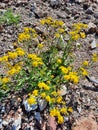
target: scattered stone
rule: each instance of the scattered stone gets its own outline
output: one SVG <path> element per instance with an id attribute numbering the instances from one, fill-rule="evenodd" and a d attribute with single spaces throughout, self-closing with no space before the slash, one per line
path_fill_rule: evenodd
<path id="1" fill-rule="evenodd" d="M 42 111 L 46 108 L 47 104 L 46 100 L 40 99 L 38 102 L 39 107 L 40 111 Z"/>
<path id="2" fill-rule="evenodd" d="M 90 7 L 84 12 L 87 14 L 93 14 L 94 13 L 92 7 Z"/>
<path id="3" fill-rule="evenodd" d="M 98 18 L 98 12 L 94 12 L 94 16 L 97 20 Z"/>
<path id="4" fill-rule="evenodd" d="M 17 6 L 22 5 L 27 5 L 28 4 L 28 0 L 17 0 L 16 3 Z"/>
<path id="5" fill-rule="evenodd" d="M 36 105 L 34 104 L 33 104 L 30 106 L 27 101 L 28 100 L 24 100 L 23 103 L 24 106 L 26 111 L 29 112 L 33 110 L 36 110 L 38 106 L 37 107 L 37 103 Z"/>
<path id="6" fill-rule="evenodd" d="M 50 0 L 50 3 L 51 7 L 55 8 L 60 6 L 61 4 L 61 0 Z"/>
<path id="7" fill-rule="evenodd" d="M 16 129 L 14 130 L 19 130 L 21 127 L 21 115 L 18 114 L 15 119 L 14 123 L 13 124 L 13 128 L 12 126 L 13 130 Z"/>
<path id="8" fill-rule="evenodd" d="M 95 49 L 97 46 L 96 40 L 94 39 L 91 44 L 91 49 Z"/>
<path id="9" fill-rule="evenodd" d="M 98 130 L 98 127 L 97 122 L 92 118 L 94 117 L 89 117 L 91 116 L 87 117 L 81 117 L 75 122 L 75 126 L 73 123 L 72 130 Z"/>
<path id="10" fill-rule="evenodd" d="M 89 21 L 88 28 L 88 34 L 96 33 L 96 25 L 94 23 L 90 22 Z"/>
<path id="11" fill-rule="evenodd" d="M 34 115 L 35 115 L 35 119 L 40 123 L 42 122 L 42 120 L 40 112 L 35 112 Z"/>
<path id="12" fill-rule="evenodd" d="M 59 92 L 60 92 L 60 95 L 63 96 L 67 94 L 67 89 L 66 85 L 62 85 L 62 86 Z"/>

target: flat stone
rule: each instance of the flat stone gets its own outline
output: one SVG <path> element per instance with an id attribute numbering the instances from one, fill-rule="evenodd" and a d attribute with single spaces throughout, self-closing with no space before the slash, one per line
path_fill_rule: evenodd
<path id="1" fill-rule="evenodd" d="M 97 123 L 92 116 L 88 116 L 90 117 L 81 117 L 76 121 L 74 125 L 73 125 L 71 130 L 98 130 L 98 126 Z"/>
<path id="2" fill-rule="evenodd" d="M 94 12 L 94 16 L 97 20 L 98 18 L 98 12 Z"/>

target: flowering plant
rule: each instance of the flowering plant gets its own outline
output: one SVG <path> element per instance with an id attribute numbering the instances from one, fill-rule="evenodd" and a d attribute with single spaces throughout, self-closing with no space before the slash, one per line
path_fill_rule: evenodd
<path id="1" fill-rule="evenodd" d="M 41 27 L 44 26 L 44 32 L 38 32 L 36 28 L 34 29 L 30 27 L 25 27 L 23 32 L 19 33 L 17 40 L 13 45 L 15 49 L 14 48 L 13 52 L 9 52 L 5 55 L 1 57 L 0 58 L 0 63 L 5 65 L 7 69 L 5 69 L 5 76 L 1 74 L 0 83 L 1 90 L 5 90 L 7 91 L 12 89 L 16 91 L 17 90 L 22 88 L 26 88 L 27 93 L 29 93 L 27 101 L 29 102 L 27 103 L 31 105 L 33 104 L 37 104 L 38 99 L 46 100 L 49 105 L 48 111 L 50 115 L 56 117 L 58 123 L 61 124 L 65 121 L 64 120 L 63 115 L 67 115 L 73 111 L 72 107 L 71 106 L 67 107 L 66 103 L 66 99 L 64 98 L 61 90 L 65 91 L 63 86 L 66 85 L 67 90 L 68 89 L 69 83 L 78 84 L 80 79 L 80 75 L 84 76 L 88 75 L 88 71 L 87 73 L 86 68 L 89 64 L 90 63 L 88 61 L 84 61 L 82 67 L 75 69 L 73 65 L 74 57 L 72 53 L 73 51 L 74 53 L 74 48 L 76 47 L 75 42 L 80 38 L 85 38 L 86 36 L 84 32 L 83 33 L 83 29 L 87 28 L 87 25 L 82 23 L 77 23 L 73 24 L 72 30 L 68 32 L 63 21 L 55 20 L 54 20 L 50 17 L 48 17 L 48 18 L 40 20 Z M 95 53 L 92 59 L 97 61 Z M 66 37 L 68 37 L 67 41 L 66 42 Z"/>

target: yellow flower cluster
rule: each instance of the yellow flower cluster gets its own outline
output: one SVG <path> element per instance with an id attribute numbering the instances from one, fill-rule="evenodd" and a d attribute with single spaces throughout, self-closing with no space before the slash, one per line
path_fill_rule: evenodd
<path id="1" fill-rule="evenodd" d="M 88 71 L 82 67 L 81 66 L 80 71 L 83 76 L 87 76 L 88 75 Z"/>
<path id="2" fill-rule="evenodd" d="M 10 82 L 10 78 L 8 77 L 2 77 L 4 78 L 0 78 L 0 82 L 3 84 L 5 84 L 9 82 Z"/>
<path id="3" fill-rule="evenodd" d="M 18 38 L 18 42 L 21 42 L 28 41 L 33 38 L 37 37 L 37 34 L 35 30 L 31 28 L 26 27 L 25 26 L 24 31 L 25 32 L 19 33 Z"/>
<path id="4" fill-rule="evenodd" d="M 73 30 L 68 33 L 70 34 L 72 39 L 76 41 L 77 40 L 80 38 L 85 38 L 86 36 L 84 32 L 82 32 L 83 29 L 88 27 L 87 24 L 79 23 L 74 23 L 73 26 Z"/>
<path id="5" fill-rule="evenodd" d="M 92 61 L 94 62 L 98 61 L 98 56 L 95 52 L 92 57 Z"/>
<path id="6" fill-rule="evenodd" d="M 41 65 L 43 65 L 43 63 L 42 59 L 35 54 L 28 54 L 28 59 L 29 57 L 32 61 L 32 65 L 33 67 L 37 67 Z"/>
<path id="7" fill-rule="evenodd" d="M 67 67 L 67 68 L 63 66 L 60 66 L 61 72 L 64 74 L 63 77 L 66 81 L 70 81 L 76 84 L 77 83 L 79 82 L 79 77 L 77 73 L 78 72 L 71 72 L 72 68 L 71 67 Z"/>
<path id="8" fill-rule="evenodd" d="M 38 86 L 40 89 L 49 90 L 50 88 L 47 84 L 43 82 L 39 82 L 38 85 Z"/>
<path id="9" fill-rule="evenodd" d="M 10 77 L 11 76 L 15 74 L 18 74 L 22 68 L 20 65 L 17 64 L 13 66 L 10 66 L 10 71 L 9 69 L 7 73 Z"/>
<path id="10" fill-rule="evenodd" d="M 55 108 L 51 109 L 50 111 L 50 115 L 54 117 L 57 117 L 58 123 L 59 124 L 65 123 L 64 122 L 63 114 L 64 116 L 64 114 L 68 115 L 68 111 L 71 112 L 73 111 L 72 107 L 66 108 L 68 107 L 62 107 L 61 109 Z"/>
<path id="11" fill-rule="evenodd" d="M 43 25 L 47 24 L 53 26 L 54 27 L 58 27 L 58 26 L 62 27 L 64 24 L 64 22 L 60 20 L 55 20 L 50 17 L 48 17 L 45 19 L 40 20 L 40 23 Z M 62 29 L 61 32 L 63 31 Z"/>

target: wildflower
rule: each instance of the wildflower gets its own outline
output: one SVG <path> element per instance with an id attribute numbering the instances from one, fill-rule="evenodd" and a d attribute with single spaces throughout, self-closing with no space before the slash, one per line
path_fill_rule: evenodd
<path id="1" fill-rule="evenodd" d="M 60 111 L 56 108 L 54 108 L 50 110 L 50 115 L 53 116 L 59 116 L 60 115 Z"/>
<path id="2" fill-rule="evenodd" d="M 41 49 L 42 49 L 44 45 L 42 44 L 38 44 L 38 48 Z"/>
<path id="3" fill-rule="evenodd" d="M 87 76 L 88 75 L 88 71 L 85 69 L 81 67 L 80 70 L 81 70 L 81 74 L 84 76 Z"/>
<path id="4" fill-rule="evenodd" d="M 86 36 L 84 32 L 80 32 L 80 34 L 81 38 L 85 38 Z"/>
<path id="5" fill-rule="evenodd" d="M 16 51 L 19 57 L 20 56 L 24 56 L 25 52 L 22 48 L 17 48 Z"/>
<path id="6" fill-rule="evenodd" d="M 58 38 L 60 38 L 60 34 L 59 33 L 55 33 L 55 37 Z"/>
<path id="7" fill-rule="evenodd" d="M 92 61 L 95 62 L 98 60 L 98 56 L 95 52 L 92 57 Z"/>
<path id="8" fill-rule="evenodd" d="M 44 20 L 46 19 L 42 19 L 41 21 L 40 19 L 40 23 L 43 25 L 44 25 L 46 21 Z"/>
<path id="9" fill-rule="evenodd" d="M 5 84 L 9 82 L 11 80 L 7 77 L 3 77 L 5 78 L 2 78 L 2 83 Z"/>
<path id="10" fill-rule="evenodd" d="M 72 107 L 70 107 L 66 110 L 71 113 L 73 112 L 73 111 Z"/>
<path id="11" fill-rule="evenodd" d="M 60 111 L 62 114 L 66 114 L 67 112 L 67 108 L 64 108 L 64 107 L 60 109 Z"/>
<path id="12" fill-rule="evenodd" d="M 46 97 L 46 93 L 44 92 L 40 94 L 42 98 L 45 98 Z"/>
<path id="13" fill-rule="evenodd" d="M 3 56 L 1 60 L 4 61 L 8 61 L 8 56 Z"/>
<path id="14" fill-rule="evenodd" d="M 81 37 L 79 36 L 81 35 L 77 34 L 73 36 L 72 37 L 73 40 L 77 40 Z"/>
<path id="15" fill-rule="evenodd" d="M 51 100 L 50 96 L 49 95 L 45 97 L 46 101 L 50 102 Z"/>
<path id="16" fill-rule="evenodd" d="M 30 99 L 29 97 L 27 101 L 28 101 L 28 104 L 33 105 L 31 104 L 36 104 L 36 100 L 35 97 L 31 96 L 30 95 Z"/>
<path id="17" fill-rule="evenodd" d="M 62 102 L 62 98 L 63 97 L 59 96 L 56 101 L 58 102 L 56 103 L 61 103 Z"/>
<path id="18" fill-rule="evenodd" d="M 32 92 L 34 96 L 38 96 L 38 90 L 35 90 Z"/>
<path id="19" fill-rule="evenodd" d="M 38 62 L 37 61 L 33 61 L 32 64 L 33 67 L 38 67 Z"/>
<path id="20" fill-rule="evenodd" d="M 66 31 L 64 29 L 60 28 L 56 31 L 58 31 L 58 33 L 64 33 Z"/>
<path id="21" fill-rule="evenodd" d="M 61 59 L 57 59 L 57 63 L 61 64 L 62 62 L 62 60 Z"/>
<path id="22" fill-rule="evenodd" d="M 83 63 L 84 66 L 88 66 L 89 64 L 89 62 L 85 60 Z"/>
<path id="23" fill-rule="evenodd" d="M 61 71 L 65 74 L 69 73 L 68 72 L 68 68 L 64 67 L 65 66 L 60 66 Z"/>
<path id="24" fill-rule="evenodd" d="M 13 59 L 18 57 L 16 56 L 18 56 L 16 52 L 8 52 L 8 58 Z"/>
<path id="25" fill-rule="evenodd" d="M 57 120 L 58 124 L 61 124 L 65 121 L 64 120 L 63 116 L 59 115 L 61 116 L 58 116 L 58 122 Z"/>
<path id="26" fill-rule="evenodd" d="M 54 75 L 51 75 L 51 78 L 54 78 Z"/>

